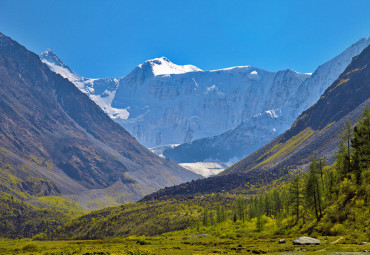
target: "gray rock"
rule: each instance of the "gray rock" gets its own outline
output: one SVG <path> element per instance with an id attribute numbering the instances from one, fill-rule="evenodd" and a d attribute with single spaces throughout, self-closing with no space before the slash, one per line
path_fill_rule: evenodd
<path id="1" fill-rule="evenodd" d="M 279 244 L 286 243 L 286 240 L 284 239 L 280 239 L 279 242 Z"/>
<path id="2" fill-rule="evenodd" d="M 300 237 L 292 242 L 294 243 L 292 244 L 299 245 L 308 245 L 313 244 L 317 245 L 322 243 L 317 239 L 309 237 Z"/>
<path id="3" fill-rule="evenodd" d="M 370 245 L 370 243 L 368 242 L 363 242 L 359 243 L 359 245 Z"/>

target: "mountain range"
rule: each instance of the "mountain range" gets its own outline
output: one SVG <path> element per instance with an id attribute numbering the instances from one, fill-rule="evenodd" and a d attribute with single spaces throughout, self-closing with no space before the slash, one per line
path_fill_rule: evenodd
<path id="1" fill-rule="evenodd" d="M 75 73 L 49 49 L 40 55 L 41 60 L 53 70 L 72 82 L 100 106 L 107 114 L 131 133 L 139 142 L 148 147 L 160 147 L 151 149 L 160 155 L 174 160 L 179 163 L 198 162 L 217 162 L 234 163 L 253 152 L 287 130 L 301 113 L 318 100 L 321 95 L 348 65 L 353 57 L 357 55 L 370 43 L 370 39 L 363 38 L 333 59 L 318 67 L 313 74 L 301 74 L 291 70 L 272 72 L 250 66 L 235 67 L 209 71 L 204 71 L 192 65 L 183 66 L 174 64 L 164 57 L 146 61 L 127 75 L 120 78 L 92 79 L 81 77 Z"/>

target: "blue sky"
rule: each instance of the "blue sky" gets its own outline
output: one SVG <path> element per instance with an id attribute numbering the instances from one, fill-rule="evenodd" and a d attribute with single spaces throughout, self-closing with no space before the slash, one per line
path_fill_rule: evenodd
<path id="1" fill-rule="evenodd" d="M 209 70 L 241 65 L 251 65 L 273 71 L 289 68 L 301 72 L 313 72 L 317 66 L 328 60 L 361 38 L 370 36 L 370 0 L 292 1 L 276 0 L 267 1 L 261 0 L 230 0 L 226 1 L 209 0 L 164 1 L 158 0 L 144 1 L 140 0 L 130 1 L 88 0 L 82 1 L 62 0 L 58 1 L 0 0 L 0 31 L 16 40 L 37 54 L 50 47 L 62 60 L 78 73 L 86 77 L 119 77 L 127 74 L 137 65 L 148 59 L 165 56 L 177 64 L 193 64 L 204 70 Z"/>

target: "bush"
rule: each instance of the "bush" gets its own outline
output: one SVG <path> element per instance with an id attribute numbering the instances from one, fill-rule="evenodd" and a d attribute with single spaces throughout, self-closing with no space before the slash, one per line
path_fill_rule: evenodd
<path id="1" fill-rule="evenodd" d="M 22 247 L 23 252 L 24 251 L 29 252 L 37 252 L 38 250 L 38 246 L 35 244 L 28 244 Z"/>
<path id="2" fill-rule="evenodd" d="M 340 223 L 336 224 L 330 229 L 331 234 L 335 235 L 339 235 L 344 234 L 346 233 L 346 229 L 344 225 L 342 224 L 338 224 Z"/>

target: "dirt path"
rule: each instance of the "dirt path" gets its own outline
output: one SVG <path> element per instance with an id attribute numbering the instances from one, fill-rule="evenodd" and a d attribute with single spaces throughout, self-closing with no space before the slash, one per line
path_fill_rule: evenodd
<path id="1" fill-rule="evenodd" d="M 342 236 L 336 240 L 330 243 L 333 244 L 334 244 L 338 242 L 342 239 L 343 239 L 343 236 Z"/>

